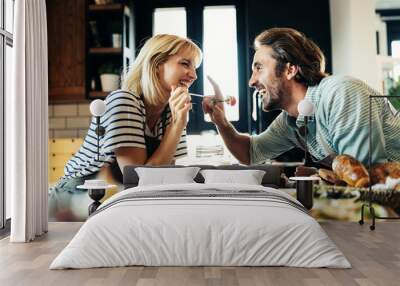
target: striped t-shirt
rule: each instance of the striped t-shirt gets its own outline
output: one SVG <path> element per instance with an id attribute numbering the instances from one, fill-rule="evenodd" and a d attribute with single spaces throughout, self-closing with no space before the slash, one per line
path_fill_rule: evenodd
<path id="1" fill-rule="evenodd" d="M 354 78 L 346 76 L 330 76 L 323 79 L 319 85 L 308 87 L 305 98 L 311 101 L 316 106 L 316 111 L 308 125 L 307 145 L 310 152 L 316 159 L 321 160 L 330 155 L 341 154 L 351 155 L 367 165 L 369 148 L 369 95 L 380 95 L 363 82 Z M 259 163 L 277 156 L 295 147 L 303 147 L 298 138 L 302 139 L 303 145 L 305 141 L 298 129 L 304 125 L 304 116 L 296 118 L 290 116 L 284 110 L 272 123 L 267 130 L 260 134 L 250 137 L 250 157 L 251 163 Z M 388 160 L 395 161 L 400 161 L 400 115 L 394 116 L 394 107 L 383 98 L 372 99 L 372 126 L 371 130 L 372 144 L 372 163 L 383 162 Z"/>
<path id="2" fill-rule="evenodd" d="M 105 135 L 100 137 L 99 146 L 99 160 L 97 160 L 97 136 L 95 132 L 97 126 L 95 117 L 93 117 L 87 134 L 82 145 L 77 153 L 69 160 L 64 169 L 64 178 L 74 178 L 81 177 L 93 174 L 97 172 L 106 164 L 111 164 L 115 162 L 116 158 L 114 151 L 120 147 L 136 147 L 146 149 L 145 136 L 156 137 L 161 140 L 166 131 L 163 127 L 169 126 L 171 116 L 168 104 L 164 111 L 166 114 L 161 115 L 154 129 L 154 134 L 149 134 L 150 131 L 146 124 L 146 112 L 144 103 L 141 97 L 132 93 L 120 89 L 109 94 L 105 100 L 106 108 L 106 112 L 101 116 L 100 123 L 105 129 Z M 182 133 L 181 138 L 176 150 L 174 157 L 176 159 L 187 155 L 186 134 L 186 128 Z M 166 119 L 164 126 L 162 120 L 164 115 Z"/>

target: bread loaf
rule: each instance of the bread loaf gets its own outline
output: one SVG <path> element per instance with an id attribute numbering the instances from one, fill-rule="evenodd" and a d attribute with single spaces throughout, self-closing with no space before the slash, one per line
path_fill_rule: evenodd
<path id="1" fill-rule="evenodd" d="M 325 181 L 334 185 L 341 186 L 346 185 L 346 183 L 338 178 L 338 177 L 333 171 L 321 168 L 321 169 L 318 170 L 318 174 L 320 178 L 321 178 Z"/>
<path id="2" fill-rule="evenodd" d="M 388 163 L 384 163 L 373 165 L 372 167 L 371 174 L 371 178 L 372 184 L 376 184 L 379 183 L 384 184 L 386 181 L 386 177 L 390 177 L 395 179 L 400 178 L 400 162 L 386 162 Z"/>
<path id="3" fill-rule="evenodd" d="M 364 187 L 368 186 L 370 182 L 368 172 L 364 165 L 352 156 L 348 155 L 339 155 L 335 157 L 332 163 L 332 169 L 339 179 L 345 181 L 349 186 L 358 187 Z"/>

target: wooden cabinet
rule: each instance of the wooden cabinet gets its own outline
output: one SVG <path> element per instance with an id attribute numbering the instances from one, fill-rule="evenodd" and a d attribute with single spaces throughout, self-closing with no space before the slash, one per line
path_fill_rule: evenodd
<path id="1" fill-rule="evenodd" d="M 87 66 L 86 73 L 88 92 L 88 98 L 104 98 L 111 91 L 105 91 L 105 86 L 101 79 L 101 74 L 106 73 L 113 73 L 120 76 L 127 67 L 132 61 L 134 56 L 133 39 L 133 30 L 132 5 L 131 1 L 120 1 L 114 0 L 113 3 L 104 5 L 97 5 L 90 2 L 87 9 L 87 43 L 88 47 L 87 52 Z M 115 82 L 119 89 L 119 79 Z"/>
<path id="2" fill-rule="evenodd" d="M 49 82 L 49 102 L 73 102 L 82 101 L 105 97 L 109 92 L 103 92 L 100 80 L 100 72 L 111 65 L 114 71 L 122 72 L 132 61 L 134 57 L 134 50 L 132 8 L 132 1 L 113 0 L 113 3 L 104 5 L 96 5 L 93 0 L 47 0 L 48 52 Z M 120 46 L 113 44 L 113 34 L 120 35 Z"/>
<path id="3" fill-rule="evenodd" d="M 86 0 L 46 0 L 47 9 L 48 51 L 49 96 L 50 102 L 70 100 L 74 101 L 86 99 L 86 80 L 85 76 L 86 72 L 85 68 L 86 30 L 85 18 Z"/>

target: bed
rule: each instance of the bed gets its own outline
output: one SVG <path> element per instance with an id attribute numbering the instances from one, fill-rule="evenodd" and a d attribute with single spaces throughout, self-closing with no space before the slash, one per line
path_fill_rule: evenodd
<path id="1" fill-rule="evenodd" d="M 202 177 L 199 171 L 193 183 L 138 185 L 137 166 L 125 168 L 124 173 L 125 190 L 106 200 L 86 222 L 72 240 L 50 265 L 50 269 L 110 267 L 137 265 L 152 266 L 277 266 L 351 268 L 350 264 L 341 252 L 303 206 L 289 195 L 273 187 L 279 185 L 280 169 L 265 165 L 260 167 L 220 167 L 224 169 L 243 170 L 242 173 L 249 168 L 266 170 L 260 185 L 231 183 L 201 183 Z M 203 170 L 216 168 L 211 166 L 199 166 Z"/>

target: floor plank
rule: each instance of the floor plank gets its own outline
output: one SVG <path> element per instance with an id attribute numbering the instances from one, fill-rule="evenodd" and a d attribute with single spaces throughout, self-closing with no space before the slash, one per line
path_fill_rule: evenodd
<path id="1" fill-rule="evenodd" d="M 49 233 L 31 243 L 10 243 L 8 238 L 0 240 L 0 285 L 4 286 L 31 285 L 82 285 L 86 286 L 95 285 L 177 286 L 183 285 L 206 286 L 225 285 L 236 286 L 293 285 L 360 285 L 364 286 L 399 285 L 400 261 L 400 230 L 398 222 L 387 222 L 379 221 L 375 231 L 370 231 L 368 225 L 360 226 L 357 223 L 331 221 L 320 223 L 330 237 L 343 252 L 352 264 L 353 269 L 315 269 L 280 267 L 128 267 L 76 270 L 65 270 L 49 271 L 48 267 L 57 254 L 64 248 L 81 226 L 81 223 L 50 223 Z"/>

